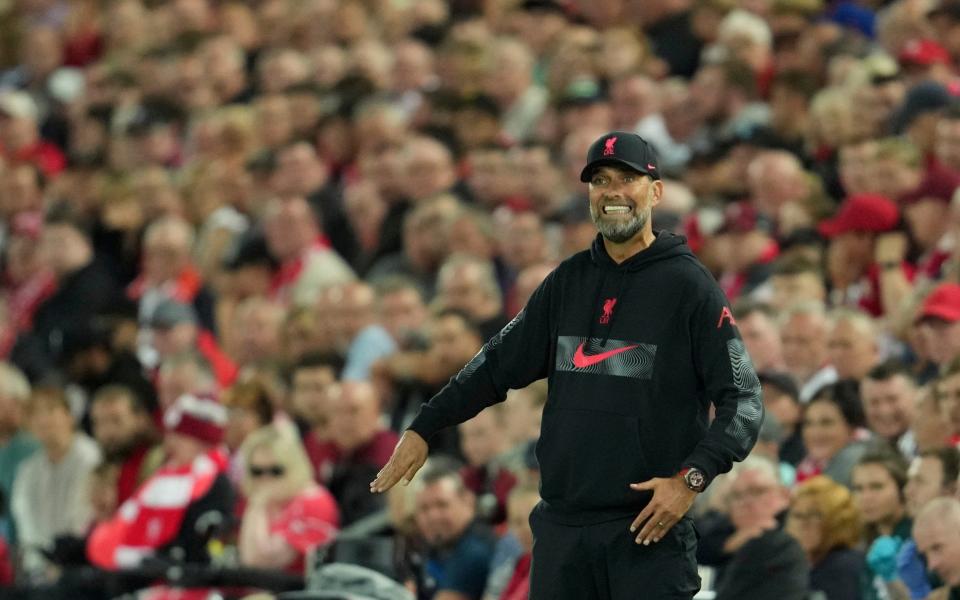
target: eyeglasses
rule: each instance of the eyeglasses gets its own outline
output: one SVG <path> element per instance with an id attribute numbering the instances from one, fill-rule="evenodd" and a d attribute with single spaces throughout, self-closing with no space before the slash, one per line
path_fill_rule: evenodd
<path id="1" fill-rule="evenodd" d="M 269 476 L 271 477 L 278 478 L 283 476 L 285 472 L 284 467 L 279 465 L 273 465 L 264 467 L 254 466 L 249 467 L 249 472 L 252 477 L 257 478 Z"/>
<path id="2" fill-rule="evenodd" d="M 756 487 L 749 487 L 745 489 L 737 491 L 731 491 L 728 496 L 730 501 L 742 501 L 744 500 L 758 498 L 773 490 L 774 488 L 769 486 L 763 487 L 758 486 Z"/>
<path id="3" fill-rule="evenodd" d="M 790 511 L 788 514 L 788 518 L 799 522 L 807 522 L 822 521 L 823 515 L 818 511 L 801 512 L 799 511 Z"/>

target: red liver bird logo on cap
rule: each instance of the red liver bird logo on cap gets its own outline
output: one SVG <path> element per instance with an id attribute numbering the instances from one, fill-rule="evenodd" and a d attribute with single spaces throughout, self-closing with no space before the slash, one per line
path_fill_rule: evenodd
<path id="1" fill-rule="evenodd" d="M 604 157 L 605 156 L 613 155 L 615 151 L 614 147 L 617 141 L 617 135 L 609 138 L 605 141 L 605 145 L 603 153 Z"/>

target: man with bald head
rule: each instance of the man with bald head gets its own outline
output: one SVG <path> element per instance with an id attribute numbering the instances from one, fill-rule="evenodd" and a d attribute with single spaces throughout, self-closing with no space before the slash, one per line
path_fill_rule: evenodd
<path id="1" fill-rule="evenodd" d="M 362 381 L 345 381 L 331 390 L 328 399 L 328 443 L 332 445 L 336 456 L 331 475 L 327 485 L 340 507 L 342 523 L 346 525 L 385 506 L 385 497 L 369 494 L 369 480 L 385 465 L 398 441 L 397 434 L 383 426 L 380 419 L 381 401 L 376 388 L 371 383 Z"/>
<path id="2" fill-rule="evenodd" d="M 926 600 L 955 600 L 960 597 L 960 501 L 954 498 L 938 498 L 931 501 L 921 510 L 914 523 L 913 534 L 919 552 L 926 557 L 927 565 L 946 585 L 934 591 Z"/>

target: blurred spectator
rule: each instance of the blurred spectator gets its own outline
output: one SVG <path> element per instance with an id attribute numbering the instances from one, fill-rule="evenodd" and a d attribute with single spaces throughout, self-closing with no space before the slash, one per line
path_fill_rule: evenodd
<path id="1" fill-rule="evenodd" d="M 956 359 L 948 365 L 941 377 L 935 382 L 933 392 L 936 405 L 939 409 L 939 417 L 949 425 L 950 443 L 955 446 L 960 438 L 960 359 Z"/>
<path id="2" fill-rule="evenodd" d="M 233 341 L 232 355 L 240 368 L 266 362 L 277 361 L 281 355 L 281 329 L 284 317 L 284 308 L 273 301 L 257 297 L 245 299 L 238 307 L 234 315 L 233 329 L 237 334 Z M 222 385 L 232 383 L 231 379 L 222 379 L 217 375 Z M 211 362 L 216 368 L 216 364 L 208 357 Z"/>
<path id="3" fill-rule="evenodd" d="M 191 263 L 191 252 L 194 246 L 194 234 L 192 226 L 183 219 L 176 217 L 164 217 L 150 224 L 143 234 L 143 268 L 141 273 L 127 288 L 128 297 L 138 302 L 142 321 L 149 321 L 153 313 L 164 300 L 172 300 L 180 303 L 192 305 L 205 330 L 215 331 L 213 298 L 202 282 L 200 273 Z"/>
<path id="4" fill-rule="evenodd" d="M 800 400 L 807 403 L 819 389 L 838 380 L 836 370 L 829 362 L 827 338 L 831 324 L 822 304 L 809 302 L 792 306 L 782 314 L 780 333 L 783 345 L 783 355 L 789 372 L 793 375 L 800 385 Z"/>
<path id="5" fill-rule="evenodd" d="M 25 377 L 20 371 L 8 363 L 0 362 L 0 494 L 3 500 L 0 510 L 8 524 L 8 530 L 3 532 L 1 537 L 12 544 L 17 542 L 15 520 L 11 518 L 10 501 L 19 466 L 39 448 L 40 444 L 27 429 L 24 422 L 25 412 L 29 412 L 30 386 Z"/>
<path id="6" fill-rule="evenodd" d="M 841 205 L 833 218 L 823 221 L 819 226 L 819 232 L 830 239 L 828 251 L 828 275 L 832 290 L 832 300 L 834 304 L 861 308 L 875 317 L 882 316 L 888 308 L 896 306 L 901 298 L 890 296 L 884 278 L 886 269 L 911 281 L 915 270 L 904 261 L 886 261 L 881 265 L 877 260 L 882 234 L 893 231 L 900 218 L 898 207 L 885 196 L 866 194 L 848 197 Z"/>
<path id="7" fill-rule="evenodd" d="M 960 356 L 960 284 L 952 283 L 942 283 L 935 288 L 925 299 L 917 315 L 921 333 L 926 340 L 933 361 L 942 368 Z"/>
<path id="8" fill-rule="evenodd" d="M 729 299 L 733 302 L 742 295 L 748 295 L 765 282 L 770 274 L 772 261 L 779 255 L 779 246 L 761 220 L 755 208 L 749 202 L 732 203 L 725 208 L 724 223 L 716 234 L 718 238 L 727 238 L 729 242 L 729 252 L 723 258 L 723 271 L 717 279 Z"/>
<path id="9" fill-rule="evenodd" d="M 506 324 L 507 320 L 503 312 L 502 297 L 491 262 L 461 255 L 454 255 L 443 264 L 438 275 L 438 286 L 436 302 L 443 308 L 462 311 L 478 323 L 485 341 L 498 333 Z"/>
<path id="10" fill-rule="evenodd" d="M 433 296 L 437 271 L 448 253 L 447 230 L 459 211 L 459 202 L 452 195 L 444 195 L 429 201 L 420 203 L 407 212 L 403 219 L 402 252 L 386 255 L 375 263 L 368 273 L 368 280 L 375 282 L 387 275 L 405 275 L 417 282 L 426 298 Z"/>
<path id="11" fill-rule="evenodd" d="M 733 305 L 733 313 L 745 345 L 758 371 L 775 370 L 781 370 L 785 367 L 781 339 L 775 320 L 777 314 L 770 306 L 746 300 L 741 300 Z"/>
<path id="12" fill-rule="evenodd" d="M 274 275 L 271 284 L 271 297 L 285 304 L 304 305 L 314 302 L 325 287 L 350 281 L 354 278 L 353 272 L 344 260 L 329 248 L 329 243 L 321 236 L 319 226 L 309 205 L 302 195 L 270 200 L 265 207 L 264 226 L 267 244 L 271 254 L 281 265 Z"/>
<path id="13" fill-rule="evenodd" d="M 952 427 L 950 422 L 941 413 L 935 390 L 932 384 L 919 389 L 917 393 L 913 420 L 911 427 L 916 444 L 917 452 L 922 452 L 946 446 L 950 443 Z"/>
<path id="14" fill-rule="evenodd" d="M 396 348 L 396 344 L 388 331 L 376 321 L 375 293 L 372 287 L 365 283 L 356 282 L 332 287 L 326 290 L 321 301 L 317 306 L 319 317 L 329 319 L 336 350 L 346 359 L 341 376 L 346 380 L 366 380 L 370 378 L 372 365 L 378 360 L 393 353 Z"/>
<path id="15" fill-rule="evenodd" d="M 503 463 L 505 453 L 509 449 L 506 422 L 506 408 L 502 403 L 488 408 L 458 426 L 462 453 L 467 463 L 461 472 L 464 484 L 477 497 L 479 517 L 494 525 L 502 524 L 507 518 L 507 499 L 510 491 L 517 482 L 517 478 Z"/>
<path id="16" fill-rule="evenodd" d="M 415 137 L 406 141 L 402 151 L 402 188 L 405 195 L 416 205 L 446 193 L 455 193 L 454 187 L 458 180 L 452 154 L 449 148 L 436 139 L 428 137 Z"/>
<path id="17" fill-rule="evenodd" d="M 390 333 L 400 351 L 420 349 L 426 344 L 422 331 L 428 315 L 422 292 L 414 281 L 401 276 L 385 278 L 376 284 L 378 321 Z"/>
<path id="18" fill-rule="evenodd" d="M 508 500 L 508 521 L 510 532 L 519 540 L 523 553 L 515 563 L 512 575 L 499 597 L 499 600 L 523 600 L 529 597 L 529 581 L 532 553 L 533 536 L 529 523 L 529 516 L 540 499 L 536 488 L 529 486 L 518 486 L 511 491 Z"/>
<path id="19" fill-rule="evenodd" d="M 946 585 L 934 591 L 928 598 L 932 600 L 948 600 L 960 584 L 960 501 L 952 498 L 939 498 L 930 502 L 919 514 L 913 530 L 918 549 L 927 559 L 929 567 Z"/>
<path id="20" fill-rule="evenodd" d="M 36 104 L 29 94 L 23 91 L 5 89 L 0 91 L 0 158 L 6 158 L 12 161 L 34 164 L 47 177 L 54 177 L 66 167 L 66 160 L 61 149 L 40 137 L 40 113 Z"/>
<path id="21" fill-rule="evenodd" d="M 392 429 L 402 431 L 414 419 L 420 407 L 470 360 L 482 347 L 483 339 L 478 325 L 461 311 L 443 310 L 432 316 L 426 327 L 429 344 L 427 350 L 397 353 L 376 364 L 374 368 L 374 375 L 377 380 L 394 392 L 390 417 Z M 454 454 L 459 453 L 459 440 L 451 433 L 440 432 L 432 442 L 433 448 L 446 450 Z"/>
<path id="22" fill-rule="evenodd" d="M 912 523 L 906 513 L 903 490 L 907 480 L 906 464 L 902 457 L 897 454 L 883 450 L 875 453 L 864 454 L 854 468 L 852 477 L 853 483 L 854 499 L 859 509 L 864 528 L 867 551 L 867 565 L 861 583 L 861 598 L 867 599 L 887 597 L 886 584 L 889 580 L 886 564 L 876 560 L 878 556 L 886 553 L 885 546 L 890 545 L 890 538 L 899 547 L 901 542 L 910 538 Z M 891 553 L 896 557 L 898 547 Z"/>
<path id="23" fill-rule="evenodd" d="M 803 443 L 802 430 L 802 419 L 803 407 L 800 403 L 798 388 L 790 376 L 784 372 L 770 371 L 759 371 L 758 375 L 762 391 L 765 410 L 775 419 L 783 432 L 783 438 L 780 443 L 779 460 L 795 466 L 802 460 L 806 453 Z"/>
<path id="24" fill-rule="evenodd" d="M 61 342 L 67 331 L 90 320 L 101 311 L 109 307 L 119 299 L 120 293 L 114 279 L 104 265 L 95 257 L 89 236 L 79 224 L 67 218 L 49 218 L 43 230 L 41 250 L 56 279 L 57 291 L 42 302 L 35 313 L 32 330 L 20 337 L 11 355 L 12 361 L 24 370 L 28 377 L 37 378 L 53 369 L 61 357 Z"/>
<path id="25" fill-rule="evenodd" d="M 866 422 L 869 428 L 875 435 L 891 444 L 907 459 L 912 458 L 916 453 L 916 444 L 911 427 L 914 421 L 915 407 L 917 392 L 916 385 L 905 366 L 897 362 L 888 361 L 872 367 L 861 380 L 861 394 Z"/>
<path id="26" fill-rule="evenodd" d="M 224 442 L 231 455 L 235 456 L 243 443 L 253 432 L 270 425 L 274 417 L 274 407 L 269 396 L 269 392 L 263 382 L 257 379 L 239 382 L 225 390 L 221 399 L 224 406 L 228 411 L 228 415 L 224 435 Z"/>
<path id="27" fill-rule="evenodd" d="M 953 497 L 957 491 L 957 476 L 960 471 L 960 456 L 957 449 L 952 447 L 945 447 L 923 452 L 913 459 L 908 470 L 908 478 L 904 490 L 907 514 L 914 519 L 929 502 L 938 497 Z"/>
<path id="28" fill-rule="evenodd" d="M 226 523 L 232 514 L 233 492 L 225 473 L 228 458 L 217 448 L 222 440 L 227 411 L 211 397 L 184 394 L 164 414 L 166 461 L 109 520 L 98 524 L 87 539 L 87 556 L 94 565 L 109 570 L 136 567 L 144 560 L 154 556 L 190 563 L 210 563 L 206 543 L 216 533 L 214 525 Z"/>
<path id="29" fill-rule="evenodd" d="M 779 475 L 775 464 L 763 458 L 752 456 L 737 465 L 729 491 L 730 517 L 736 530 L 723 547 L 732 557 L 717 585 L 717 599 L 760 599 L 791 598 L 802 599 L 806 597 L 809 583 L 809 566 L 802 547 L 795 539 L 783 531 L 778 520 L 789 505 L 789 494 L 779 481 Z"/>
<path id="30" fill-rule="evenodd" d="M 380 422 L 381 403 L 377 390 L 371 383 L 359 381 L 345 381 L 330 390 L 326 403 L 327 425 L 327 442 L 332 448 L 328 451 L 333 457 L 332 470 L 325 483 L 336 499 L 341 511 L 341 521 L 345 526 L 384 507 L 385 498 L 369 493 L 369 484 L 386 463 L 400 438 L 395 432 L 382 426 Z"/>
<path id="31" fill-rule="evenodd" d="M 122 347 L 117 343 L 120 326 L 115 322 L 111 328 L 110 317 L 99 315 L 91 324 L 82 324 L 68 332 L 64 339 L 62 360 L 65 366 L 65 372 L 71 383 L 85 394 L 88 401 L 100 387 L 111 384 L 120 384 L 132 390 L 136 395 L 139 403 L 152 412 L 157 408 L 156 390 L 153 384 L 147 377 L 146 371 L 133 351 L 134 347 Z"/>
<path id="32" fill-rule="evenodd" d="M 43 554 L 43 550 L 52 550 L 55 537 L 62 534 L 84 535 L 91 518 L 91 507 L 85 489 L 87 477 L 100 460 L 100 452 L 93 440 L 75 429 L 75 422 L 65 394 L 57 388 L 41 387 L 35 388 L 29 402 L 28 417 L 31 431 L 35 434 L 42 448 L 21 463 L 13 487 L 11 502 L 12 513 L 16 521 L 19 543 L 23 553 L 23 566 L 29 580 L 40 582 L 49 580 L 48 564 Z"/>
<path id="33" fill-rule="evenodd" d="M 529 266 L 518 273 L 510 297 L 506 306 L 506 317 L 512 319 L 525 306 L 529 299 L 546 278 L 556 267 L 556 263 L 540 263 Z"/>
<path id="34" fill-rule="evenodd" d="M 525 142 L 532 136 L 536 123 L 545 109 L 548 101 L 548 94 L 544 89 L 535 83 L 533 77 L 534 59 L 526 45 L 517 39 L 503 38 L 495 41 L 490 52 L 491 60 L 483 83 L 484 91 L 495 99 L 503 113 L 501 124 L 501 134 L 504 138 L 513 142 Z"/>
<path id="35" fill-rule="evenodd" d="M 428 550 L 428 557 L 419 581 L 422 586 L 417 593 L 430 598 L 457 597 L 478 600 L 482 597 L 493 550 L 493 535 L 475 520 L 475 497 L 464 485 L 455 462 L 434 457 L 419 473 L 415 503 L 415 519 L 420 536 L 425 540 Z"/>
<path id="36" fill-rule="evenodd" d="M 949 172 L 939 168 L 928 172 L 920 186 L 900 198 L 904 219 L 911 237 L 917 245 L 920 256 L 916 261 L 919 276 L 929 280 L 937 280 L 940 276 L 943 265 L 950 257 L 949 239 L 947 235 L 950 223 L 949 216 L 951 200 L 955 191 L 960 185 L 960 175 Z M 907 253 L 907 244 L 900 244 L 900 252 Z"/>
<path id="37" fill-rule="evenodd" d="M 803 549 L 811 566 L 810 577 L 810 590 L 824 593 L 827 600 L 840 600 L 858 597 L 861 575 L 864 565 L 864 555 L 857 549 L 861 535 L 861 528 L 859 512 L 848 489 L 825 476 L 817 476 L 806 481 L 795 489 L 786 524 L 786 531 L 796 539 Z"/>
<path id="38" fill-rule="evenodd" d="M 315 547 L 330 543 L 336 537 L 339 518 L 337 505 L 329 491 L 313 482 L 310 464 L 299 440 L 275 428 L 265 427 L 251 434 L 244 443 L 242 452 L 246 470 L 243 481 L 243 489 L 247 502 L 240 528 L 238 546 L 241 564 L 261 568 L 282 569 L 295 573 L 303 573 L 305 555 Z"/>
<path id="39" fill-rule="evenodd" d="M 0 292 L 6 299 L 8 325 L 0 336 L 0 356 L 6 356 L 21 333 L 28 332 L 32 326 L 34 315 L 41 303 L 54 293 L 56 285 L 53 273 L 45 263 L 40 251 L 40 238 L 42 234 L 42 215 L 39 211 L 25 210 L 9 215 L 6 243 L 0 242 L 0 246 L 5 246 L 3 251 L 4 267 Z M 5 196 L 15 202 L 22 199 L 31 204 L 29 191 L 2 187 L 7 184 L 3 181 L 0 185 L 0 197 Z M 35 171 L 31 166 L 23 165 L 10 169 L 6 176 L 9 181 L 24 175 L 28 180 L 34 178 Z M 0 182 L 5 178 L 0 169 Z"/>
<path id="40" fill-rule="evenodd" d="M 773 264 L 770 280 L 772 293 L 771 304 L 778 311 L 786 310 L 791 304 L 806 302 L 824 303 L 827 298 L 823 271 L 819 266 L 800 257 L 785 257 Z"/>
<path id="41" fill-rule="evenodd" d="M 840 382 L 825 387 L 813 397 L 804 409 L 802 433 L 807 455 L 798 466 L 798 484 L 821 473 L 830 477 L 835 481 L 848 487 L 852 486 L 851 472 L 867 448 L 858 439 L 858 430 L 864 426 L 863 410 L 856 391 L 849 382 Z"/>
<path id="42" fill-rule="evenodd" d="M 156 352 L 154 364 L 161 365 L 170 357 L 196 350 L 207 361 L 214 372 L 219 385 L 225 387 L 231 384 L 237 376 L 237 366 L 220 348 L 211 332 L 201 329 L 196 313 L 191 305 L 171 300 L 162 300 L 153 311 L 148 323 L 152 350 Z M 253 330 L 258 323 L 252 319 L 247 321 L 249 328 Z M 244 334 L 249 330 L 243 329 Z"/>
<path id="43" fill-rule="evenodd" d="M 300 427 L 305 449 L 314 470 L 314 478 L 322 484 L 327 484 L 332 474 L 333 464 L 336 459 L 335 449 L 330 442 L 330 397 L 332 388 L 337 382 L 344 363 L 340 357 L 330 354 L 313 353 L 305 356 L 291 368 L 290 407 L 293 415 Z"/>
<path id="44" fill-rule="evenodd" d="M 116 504 L 124 503 L 134 492 L 162 463 L 164 459 L 158 436 L 154 428 L 152 416 L 140 399 L 128 388 L 115 384 L 110 384 L 99 389 L 93 398 L 90 409 L 93 436 L 99 445 L 105 462 L 116 464 L 119 468 L 115 485 Z"/>
<path id="45" fill-rule="evenodd" d="M 161 418 L 164 412 L 171 407 L 179 397 L 185 394 L 213 394 L 219 389 L 216 377 L 210 365 L 203 356 L 194 352 L 185 352 L 168 357 L 162 362 L 157 372 L 157 389 L 160 413 Z"/>
<path id="46" fill-rule="evenodd" d="M 874 322 L 869 316 L 857 311 L 839 309 L 831 315 L 831 329 L 828 335 L 828 349 L 829 361 L 836 371 L 838 379 L 861 380 L 879 361 L 880 350 Z"/>

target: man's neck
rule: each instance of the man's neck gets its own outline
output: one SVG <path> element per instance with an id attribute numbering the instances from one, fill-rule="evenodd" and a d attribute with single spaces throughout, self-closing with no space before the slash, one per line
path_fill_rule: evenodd
<path id="1" fill-rule="evenodd" d="M 46 445 L 45 446 L 45 451 L 48 458 L 52 463 L 59 463 L 68 453 L 72 443 L 74 435 L 71 432 L 70 436 L 62 440 L 58 440 Z"/>
<path id="2" fill-rule="evenodd" d="M 656 238 L 648 224 L 642 231 L 628 241 L 621 243 L 613 242 L 604 237 L 603 242 L 608 255 L 618 264 L 622 263 L 633 256 L 649 248 L 654 242 Z"/>

